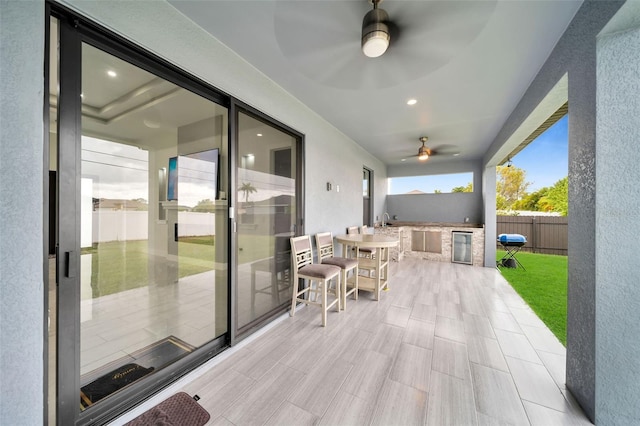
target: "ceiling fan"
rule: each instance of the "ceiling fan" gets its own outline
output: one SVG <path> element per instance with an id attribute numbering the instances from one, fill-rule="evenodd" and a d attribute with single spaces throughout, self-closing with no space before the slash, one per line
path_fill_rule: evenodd
<path id="1" fill-rule="evenodd" d="M 428 136 L 421 136 L 418 140 L 422 142 L 422 146 L 418 150 L 418 154 L 414 156 L 417 157 L 419 161 L 426 161 L 430 157 L 436 155 L 448 155 L 457 156 L 461 153 L 459 151 L 455 150 L 455 146 L 451 145 L 442 145 L 437 148 L 428 148 L 425 144 L 428 140 Z"/>
<path id="2" fill-rule="evenodd" d="M 251 14 L 251 5 L 255 3 L 275 4 L 273 25 L 276 41 L 283 55 L 297 71 L 319 84 L 346 90 L 375 90 L 388 88 L 424 77 L 446 65 L 479 36 L 492 17 L 498 2 L 492 1 L 463 2 L 449 1 L 429 1 L 365 0 L 333 1 L 316 0 L 310 1 L 232 2 L 215 2 L 247 4 L 247 14 Z M 380 36 L 384 47 L 386 37 L 383 24 L 387 26 L 388 48 L 379 58 L 371 58 L 363 54 L 363 35 L 366 40 L 374 35 Z M 388 17 L 380 17 L 383 8 Z"/>
<path id="3" fill-rule="evenodd" d="M 363 17 L 361 44 L 362 51 L 365 56 L 372 58 L 378 57 L 385 53 L 390 43 L 391 35 L 389 25 L 389 16 L 385 10 L 378 8 L 378 4 L 383 0 L 368 0 L 374 7 Z"/>

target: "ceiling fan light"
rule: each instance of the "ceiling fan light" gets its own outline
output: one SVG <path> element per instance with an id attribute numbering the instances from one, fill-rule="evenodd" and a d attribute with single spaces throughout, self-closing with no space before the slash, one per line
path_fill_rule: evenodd
<path id="1" fill-rule="evenodd" d="M 423 161 L 427 160 L 429 158 L 428 149 L 424 146 L 423 146 L 419 148 L 418 155 L 418 160 Z"/>
<path id="2" fill-rule="evenodd" d="M 374 9 L 369 11 L 365 16 L 363 20 L 362 31 L 361 45 L 363 53 L 368 57 L 378 57 L 385 53 L 389 45 L 390 39 L 390 35 L 388 26 L 385 22 L 389 20 L 388 14 L 382 9 L 377 8 L 378 1 L 374 1 Z"/>
<path id="3" fill-rule="evenodd" d="M 370 32 L 364 35 L 362 39 L 362 50 L 365 56 L 373 58 L 378 57 L 385 53 L 389 45 L 389 33 L 378 29 L 377 31 Z"/>

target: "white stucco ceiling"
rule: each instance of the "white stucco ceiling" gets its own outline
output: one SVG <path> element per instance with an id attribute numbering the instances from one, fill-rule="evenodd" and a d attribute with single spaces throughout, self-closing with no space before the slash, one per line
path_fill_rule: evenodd
<path id="1" fill-rule="evenodd" d="M 388 12 L 398 31 L 388 51 L 380 58 L 366 58 L 359 49 L 362 18 L 371 7 L 368 0 L 272 1 L 225 1 L 169 0 L 172 5 L 389 166 L 418 161 L 414 157 L 420 145 L 418 138 L 423 135 L 429 136 L 428 146 L 461 152 L 459 156 L 435 156 L 428 161 L 457 161 L 481 158 L 583 2 L 574 0 L 492 1 L 423 1 L 385 0 L 380 6 Z M 411 98 L 419 100 L 415 106 L 407 106 L 406 101 Z"/>

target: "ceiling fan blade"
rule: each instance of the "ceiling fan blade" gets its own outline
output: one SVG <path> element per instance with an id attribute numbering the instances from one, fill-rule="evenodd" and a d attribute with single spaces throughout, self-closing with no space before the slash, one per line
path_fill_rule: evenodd
<path id="1" fill-rule="evenodd" d="M 361 50 L 361 32 L 363 16 L 372 8 L 366 1 L 324 1 L 288 1 L 276 2 L 274 13 L 274 28 L 278 45 L 283 55 L 290 61 L 293 67 L 312 80 L 324 85 L 341 89 L 383 89 L 423 77 L 447 64 L 481 32 L 496 7 L 496 1 L 466 2 L 389 1 L 380 5 L 388 12 L 391 35 L 390 48 L 379 58 L 366 58 Z M 460 23 L 457 13 L 461 7 L 473 9 L 473 13 L 466 13 L 469 18 Z M 299 37 L 289 37 L 295 33 Z"/>
<path id="2" fill-rule="evenodd" d="M 441 144 L 443 145 L 433 146 L 432 150 L 434 154 L 432 155 L 455 155 L 460 153 L 460 152 L 459 148 L 455 145 L 449 144 Z"/>

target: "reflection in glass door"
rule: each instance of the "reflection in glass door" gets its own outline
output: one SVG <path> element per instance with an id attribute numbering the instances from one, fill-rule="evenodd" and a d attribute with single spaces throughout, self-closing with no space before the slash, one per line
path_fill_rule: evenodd
<path id="1" fill-rule="evenodd" d="M 84 42 L 81 49 L 81 134 L 78 145 L 60 136 L 60 158 L 79 155 L 75 170 L 62 170 L 71 180 L 61 180 L 60 192 L 76 191 L 80 200 L 74 205 L 61 205 L 60 226 L 64 228 L 77 223 L 75 250 L 64 249 L 66 276 L 74 278 L 76 297 L 59 299 L 58 312 L 78 330 L 79 340 L 63 335 L 74 331 L 60 329 L 61 338 L 80 346 L 66 352 L 78 354 L 77 361 L 59 358 L 77 377 L 75 394 L 81 411 L 97 407 L 122 390 L 150 378 L 228 331 L 228 283 L 227 252 L 228 212 L 226 198 L 227 178 L 220 170 L 228 155 L 228 113 L 226 108 Z M 80 220 L 65 221 L 68 212 Z"/>
<path id="2" fill-rule="evenodd" d="M 237 223 L 237 247 L 238 269 L 237 302 L 237 328 L 241 329 L 258 321 L 284 305 L 289 304 L 291 299 L 290 250 L 289 238 L 296 232 L 297 204 L 297 185 L 299 138 L 240 111 L 238 118 Z"/>

